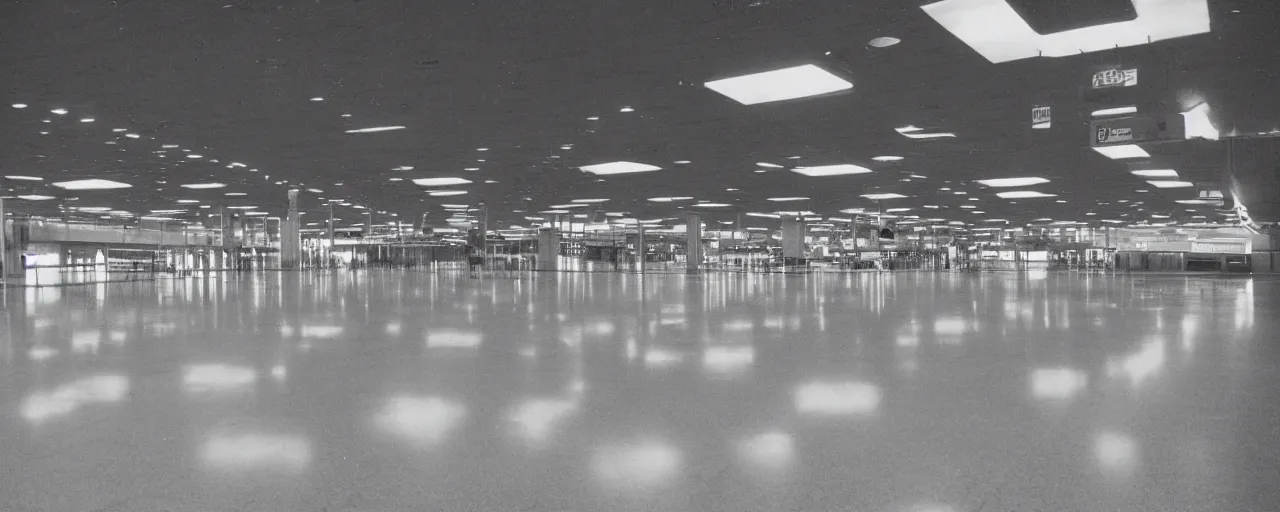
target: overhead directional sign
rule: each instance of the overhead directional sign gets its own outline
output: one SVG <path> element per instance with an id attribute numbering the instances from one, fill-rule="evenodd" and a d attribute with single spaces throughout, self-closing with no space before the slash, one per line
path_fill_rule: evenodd
<path id="1" fill-rule="evenodd" d="M 1035 129 L 1047 129 L 1051 127 L 1051 107 L 1047 106 L 1035 106 L 1032 111 L 1032 127 Z"/>
<path id="2" fill-rule="evenodd" d="M 1130 87 L 1138 85 L 1138 69 L 1117 69 L 1104 70 L 1094 74 L 1092 79 L 1091 86 L 1094 89 L 1102 89 L 1118 87 Z"/>
<path id="3" fill-rule="evenodd" d="M 1101 146 L 1184 140 L 1185 136 L 1185 123 L 1181 116 L 1176 114 L 1171 116 L 1144 116 L 1110 119 L 1094 121 L 1090 125 L 1091 136 L 1090 145 L 1094 147 Z"/>

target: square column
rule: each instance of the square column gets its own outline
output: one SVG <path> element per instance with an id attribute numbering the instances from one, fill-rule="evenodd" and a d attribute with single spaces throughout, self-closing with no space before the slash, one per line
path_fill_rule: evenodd
<path id="1" fill-rule="evenodd" d="M 782 252 L 784 260 L 791 259 L 800 259 L 804 258 L 804 237 L 805 227 L 803 219 L 798 217 L 788 217 L 782 219 Z"/>
<path id="2" fill-rule="evenodd" d="M 281 267 L 285 269 L 296 269 L 300 267 L 301 252 L 299 228 L 300 224 L 298 200 L 299 190 L 291 188 L 288 192 L 289 206 L 287 216 L 281 223 L 280 241 L 281 261 Z"/>
<path id="3" fill-rule="evenodd" d="M 558 231 L 554 228 L 550 229 L 543 229 L 538 232 L 537 270 L 544 271 L 553 271 L 558 270 L 558 262 L 560 239 Z"/>
<path id="4" fill-rule="evenodd" d="M 637 223 L 637 234 L 635 244 L 637 260 L 637 271 L 644 274 L 647 258 L 647 247 L 645 238 L 645 227 L 643 224 Z"/>
<path id="5" fill-rule="evenodd" d="M 702 242 L 702 226 L 700 214 L 690 213 L 687 218 L 686 231 L 686 250 L 687 260 L 686 265 L 688 273 L 696 273 L 702 264 L 704 256 L 704 252 Z"/>

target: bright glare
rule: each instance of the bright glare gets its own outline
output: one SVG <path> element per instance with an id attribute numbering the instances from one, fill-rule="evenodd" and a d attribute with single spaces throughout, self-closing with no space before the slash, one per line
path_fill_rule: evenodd
<path id="1" fill-rule="evenodd" d="M 1195 186 L 1192 182 L 1187 181 L 1165 180 L 1150 180 L 1147 182 L 1158 188 L 1185 188 Z"/>
<path id="2" fill-rule="evenodd" d="M 411 180 L 417 185 L 426 187 L 443 186 L 448 186 L 470 184 L 473 182 L 466 179 L 454 177 L 444 177 L 442 178 L 421 178 Z"/>
<path id="3" fill-rule="evenodd" d="M 831 165 L 807 167 L 796 167 L 793 172 L 812 177 L 818 177 L 844 175 L 871 173 L 871 170 L 861 166 L 849 164 L 839 164 L 835 165 Z"/>
<path id="4" fill-rule="evenodd" d="M 181 187 L 191 189 L 212 189 L 223 188 L 227 185 L 221 183 L 212 182 L 214 183 L 207 183 L 185 184 L 181 185 Z"/>
<path id="5" fill-rule="evenodd" d="M 1019 187 L 1047 183 L 1051 180 L 1037 177 L 1020 177 L 1018 178 L 1008 178 L 996 179 L 978 180 L 978 182 L 987 186 L 996 188 L 1011 187 Z"/>
<path id="6" fill-rule="evenodd" d="M 1119 145 L 1117 146 L 1107 146 L 1093 147 L 1092 149 L 1101 154 L 1111 159 L 1147 158 L 1151 155 L 1137 145 Z"/>
<path id="7" fill-rule="evenodd" d="M 580 167 L 582 171 L 598 175 L 610 175 L 631 173 L 646 172 L 661 170 L 661 168 L 653 165 L 622 161 L 591 165 Z"/>
<path id="8" fill-rule="evenodd" d="M 1042 198 L 1051 197 L 1055 197 L 1055 194 L 1048 194 L 1035 191 L 1010 191 L 1008 192 L 1003 192 L 997 193 L 997 197 L 1008 199 Z"/>
<path id="9" fill-rule="evenodd" d="M 378 127 L 362 128 L 358 129 L 348 130 L 345 133 L 351 134 L 372 133 L 390 131 L 406 129 L 404 126 L 382 126 Z"/>
<path id="10" fill-rule="evenodd" d="M 875 193 L 873 194 L 865 194 L 861 195 L 861 197 L 872 200 L 883 200 L 904 198 L 908 196 L 895 193 Z"/>
<path id="11" fill-rule="evenodd" d="M 1096 110 L 1091 113 L 1092 117 L 1102 117 L 1132 114 L 1137 112 L 1137 106 L 1126 106 L 1124 107 L 1120 107 Z"/>
<path id="12" fill-rule="evenodd" d="M 785 166 L 770 163 L 766 162 L 757 162 L 756 165 L 760 167 L 769 168 L 782 168 Z"/>
<path id="13" fill-rule="evenodd" d="M 381 429 L 405 439 L 419 447 L 434 445 L 443 440 L 446 435 L 466 417 L 468 411 L 464 406 L 436 397 L 422 398 L 400 394 L 389 399 L 375 417 L 375 422 Z"/>
<path id="14" fill-rule="evenodd" d="M 707 82 L 705 86 L 745 105 L 749 105 L 808 97 L 852 89 L 853 84 L 814 65 L 809 64 L 800 66 Z"/>
<path id="15" fill-rule="evenodd" d="M 83 180 L 77 180 L 53 183 L 52 185 L 66 190 L 91 190 L 114 189 L 131 188 L 131 185 L 115 181 L 100 179 L 85 179 Z"/>
<path id="16" fill-rule="evenodd" d="M 1080 371 L 1069 368 L 1040 368 L 1033 371 L 1030 378 L 1032 393 L 1036 398 L 1045 399 L 1069 399 L 1087 385 L 1087 375 Z"/>
<path id="17" fill-rule="evenodd" d="M 1097 25 L 1047 34 L 1039 34 L 1011 7 L 1007 0 L 944 0 L 921 7 L 926 13 L 955 36 L 993 63 L 999 63 L 1042 56 L 1059 57 L 1113 49 L 1209 32 L 1210 28 L 1207 0 L 1132 0 L 1137 16 L 1134 20 Z"/>
<path id="18" fill-rule="evenodd" d="M 1154 169 L 1150 170 L 1141 170 L 1131 171 L 1131 174 L 1139 177 L 1156 178 L 1177 178 L 1178 174 L 1176 170 L 1170 169 Z"/>
<path id="19" fill-rule="evenodd" d="M 882 392 L 878 386 L 864 382 L 816 383 L 803 384 L 794 391 L 795 409 L 802 414 L 840 415 L 863 414 L 874 412 L 879 408 Z"/>
<path id="20" fill-rule="evenodd" d="M 1209 109 L 1208 103 L 1202 103 L 1187 111 L 1182 113 L 1184 119 L 1185 131 L 1185 139 L 1201 138 L 1209 140 L 1219 140 L 1219 132 L 1214 126 L 1208 115 Z"/>
<path id="21" fill-rule="evenodd" d="M 183 374 L 183 385 L 187 392 L 224 391 L 247 387 L 256 381 L 257 375 L 254 369 L 244 366 L 220 364 L 197 364 L 184 367 Z"/>
<path id="22" fill-rule="evenodd" d="M 668 482 L 680 468 L 682 461 L 682 453 L 675 448 L 663 442 L 653 440 L 630 444 L 601 445 L 593 451 L 591 467 L 597 478 L 612 487 L 645 489 Z"/>

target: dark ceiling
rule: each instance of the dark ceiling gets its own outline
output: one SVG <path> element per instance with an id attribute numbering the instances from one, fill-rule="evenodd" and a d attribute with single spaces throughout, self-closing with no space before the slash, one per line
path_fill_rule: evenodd
<path id="1" fill-rule="evenodd" d="M 860 194 L 892 192 L 910 196 L 883 203 L 922 217 L 977 222 L 987 219 L 1142 220 L 1154 214 L 1213 216 L 1212 207 L 1175 204 L 1196 195 L 1196 188 L 1158 190 L 1126 172 L 1131 168 L 1175 168 L 1186 181 L 1219 183 L 1224 156 L 1220 142 L 1190 141 L 1150 146 L 1150 160 L 1114 162 L 1088 149 L 1090 111 L 1105 106 L 1082 99 L 1081 90 L 1098 66 L 1121 63 L 1142 71 L 1142 113 L 1174 113 L 1206 100 L 1223 135 L 1280 128 L 1280 39 L 1273 24 L 1280 7 L 1264 1 L 1209 1 L 1212 32 L 1111 51 L 992 64 L 927 16 L 920 1 L 702 0 L 654 3 L 613 0 L 404 2 L 387 0 L 247 1 L 40 0 L 0 4 L 0 88 L 0 171 L 45 178 L 44 182 L 5 180 L 6 195 L 45 194 L 58 198 L 47 201 L 6 200 L 10 211 L 56 216 L 60 205 L 103 206 L 136 212 L 187 207 L 189 220 L 203 213 L 178 199 L 195 199 L 213 206 L 250 204 L 274 215 L 284 214 L 287 188 L 303 188 L 303 210 L 321 217 L 324 199 L 338 198 L 409 220 L 445 225 L 444 203 L 488 204 L 493 226 L 528 225 L 524 217 L 574 199 L 610 199 L 599 209 L 642 219 L 682 217 L 681 203 L 654 203 L 645 198 L 680 195 L 734 206 L 706 211 L 709 220 L 735 219 L 740 213 L 798 209 L 836 216 L 840 209 L 877 206 Z M 854 82 L 851 93 L 745 107 L 702 86 L 709 80 L 805 63 L 817 64 Z M 1036 175 L 1052 181 L 1032 188 L 1058 197 L 1010 201 L 972 180 Z M 809 178 L 781 168 L 758 172 L 757 161 L 787 166 L 850 163 L 872 168 L 873 174 Z M 473 181 L 462 196 L 431 197 L 408 179 L 453 176 Z M 659 165 L 663 171 L 598 178 L 577 167 L 619 160 Z M 133 184 L 125 190 L 62 193 L 49 182 L 99 177 Z M 904 124 L 955 132 L 956 138 L 912 141 L 893 130 Z M 1031 129 L 1031 108 L 1044 103 L 1054 109 L 1051 129 Z M 348 135 L 346 129 L 402 124 L 400 131 Z M 902 39 L 896 47 L 872 48 L 867 42 L 883 35 Z M 188 190 L 181 183 L 224 182 L 224 189 Z M 363 212 L 339 206 L 343 221 L 360 221 Z M 766 201 L 779 196 L 808 197 L 792 204 Z M 905 157 L 891 164 L 871 160 L 883 154 Z M 198 160 L 183 158 L 184 149 L 204 156 Z M 750 216 L 754 226 L 777 222 Z"/>

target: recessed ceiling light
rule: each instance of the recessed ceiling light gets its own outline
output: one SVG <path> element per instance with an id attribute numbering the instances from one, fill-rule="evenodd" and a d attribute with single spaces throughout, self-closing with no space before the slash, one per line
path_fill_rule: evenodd
<path id="1" fill-rule="evenodd" d="M 731 204 L 723 203 L 698 203 L 690 206 L 694 207 L 709 208 L 714 208 L 727 207 L 732 206 Z"/>
<path id="2" fill-rule="evenodd" d="M 340 116 L 343 118 L 350 118 L 352 115 L 348 113 L 345 113 Z"/>
<path id="3" fill-rule="evenodd" d="M 1147 170 L 1139 170 L 1131 171 L 1131 174 L 1139 177 L 1158 178 L 1177 178 L 1178 174 L 1176 170 L 1170 169 L 1151 169 Z"/>
<path id="4" fill-rule="evenodd" d="M 1137 106 L 1125 106 L 1123 107 L 1119 107 L 1096 110 L 1091 113 L 1092 117 L 1104 117 L 1131 114 L 1137 113 Z"/>
<path id="5" fill-rule="evenodd" d="M 213 182 L 209 183 L 184 184 L 180 187 L 191 189 L 211 189 L 224 188 L 226 185 L 222 183 Z"/>
<path id="6" fill-rule="evenodd" d="M 470 167 L 463 170 L 468 171 L 477 171 L 480 169 L 476 167 Z"/>
<path id="7" fill-rule="evenodd" d="M 140 138 L 140 134 L 129 133 L 124 134 L 127 138 L 136 139 Z"/>
<path id="8" fill-rule="evenodd" d="M 257 207 L 258 206 L 239 205 L 237 206 L 226 206 L 227 209 L 248 210 L 256 209 Z"/>
<path id="9" fill-rule="evenodd" d="M 627 113 L 634 112 L 634 108 L 627 106 L 620 108 L 620 112 Z"/>
<path id="10" fill-rule="evenodd" d="M 692 161 L 684 160 L 680 160 L 673 162 L 676 164 L 684 165 L 686 164 L 690 164 L 691 162 Z"/>
<path id="11" fill-rule="evenodd" d="M 879 48 L 885 48 L 901 43 L 900 39 L 893 37 L 878 37 L 868 41 L 868 46 Z"/>
<path id="12" fill-rule="evenodd" d="M 757 162 L 756 165 L 760 167 L 769 168 L 782 168 L 785 166 L 770 163 L 766 162 Z"/>
<path id="13" fill-rule="evenodd" d="M 68 113 L 69 112 L 65 109 L 59 108 L 49 111 L 52 113 L 59 115 L 64 115 Z"/>
<path id="14" fill-rule="evenodd" d="M 178 202 L 176 203 L 183 204 L 197 204 L 201 201 L 198 200 L 190 199 L 181 199 L 176 201 Z"/>
<path id="15" fill-rule="evenodd" d="M 314 188 L 308 188 L 307 190 L 308 192 L 318 194 L 323 193 L 323 190 Z"/>
<path id="16" fill-rule="evenodd" d="M 805 167 L 800 167 L 793 169 L 793 172 L 812 177 L 818 177 L 844 175 L 871 173 L 871 170 L 860 166 L 849 164 L 838 164 L 832 165 Z"/>
<path id="17" fill-rule="evenodd" d="M 132 186 L 128 184 L 104 179 L 84 179 L 82 180 L 76 180 L 54 183 L 51 185 L 68 190 L 93 190 L 114 189 L 131 188 Z"/>
<path id="18" fill-rule="evenodd" d="M 779 214 L 765 213 L 750 212 L 745 214 L 748 216 L 764 218 L 779 219 L 781 217 Z"/>
<path id="19" fill-rule="evenodd" d="M 890 208 L 883 211 L 887 212 L 892 213 L 911 211 L 911 208 L 905 208 L 899 207 L 901 208 Z"/>
<path id="20" fill-rule="evenodd" d="M 26 200 L 37 201 L 49 200 L 54 199 L 54 196 L 40 195 L 19 195 L 17 198 Z"/>
<path id="21" fill-rule="evenodd" d="M 921 133 L 923 129 L 910 125 L 903 127 L 895 128 L 895 131 L 904 136 L 913 139 L 923 139 L 946 138 L 952 138 L 957 136 L 954 133 L 948 132 L 939 132 Z"/>
<path id="22" fill-rule="evenodd" d="M 1211 32 L 1208 0 L 1183 0 L 1172 2 L 1161 0 L 1131 0 L 1137 16 L 1131 20 L 1100 24 L 1043 34 L 1034 29 L 1006 0 L 944 0 L 921 6 L 925 12 L 948 31 L 993 63 L 1040 57 L 1060 57 L 1146 44 L 1157 41 Z"/>
<path id="23" fill-rule="evenodd" d="M 492 184 L 497 183 L 499 182 L 496 180 L 485 180 L 484 183 L 488 184 Z"/>
<path id="24" fill-rule="evenodd" d="M 723 79 L 704 83 L 706 87 L 726 96 L 745 105 L 750 105 L 808 97 L 826 94 L 852 89 L 853 84 L 815 65 L 809 64 L 799 66 Z"/>
<path id="25" fill-rule="evenodd" d="M 16 109 L 22 109 L 27 108 L 28 105 L 23 103 L 15 103 L 11 105 L 11 106 Z"/>
<path id="26" fill-rule="evenodd" d="M 575 203 L 586 203 L 591 204 L 608 202 L 610 199 L 575 199 L 570 202 Z"/>
<path id="27" fill-rule="evenodd" d="M 488 148 L 477 148 L 476 151 L 483 152 L 487 151 L 490 149 Z"/>
<path id="28" fill-rule="evenodd" d="M 400 166 L 395 168 L 392 170 L 401 171 L 410 171 L 414 169 L 414 167 L 412 166 Z"/>
<path id="29" fill-rule="evenodd" d="M 96 120 L 93 118 L 81 118 L 80 121 L 82 123 L 92 123 Z"/>
<path id="30" fill-rule="evenodd" d="M 396 182 L 403 181 L 403 178 L 395 177 L 391 177 L 393 178 L 389 178 L 389 181 Z"/>
<path id="31" fill-rule="evenodd" d="M 464 195 L 468 192 L 464 190 L 438 190 L 427 192 L 431 196 L 436 196 L 438 197 Z"/>
<path id="32" fill-rule="evenodd" d="M 540 213 L 547 214 L 566 214 L 571 213 L 567 210 L 545 210 L 540 212 Z"/>
<path id="33" fill-rule="evenodd" d="M 1010 191 L 997 193 L 997 197 L 1008 199 L 1055 197 L 1055 194 L 1047 194 L 1035 191 Z"/>
<path id="34" fill-rule="evenodd" d="M 1147 158 L 1151 155 L 1138 145 L 1119 145 L 1117 146 L 1107 146 L 1093 147 L 1092 149 L 1101 154 L 1111 159 Z"/>
<path id="35" fill-rule="evenodd" d="M 591 121 L 595 121 L 599 120 L 599 117 L 595 116 L 591 116 L 593 117 L 588 117 L 587 120 Z"/>
<path id="36" fill-rule="evenodd" d="M 39 177 L 19 175 L 8 175 L 4 178 L 15 180 L 30 181 L 43 181 L 43 178 Z"/>
<path id="37" fill-rule="evenodd" d="M 186 155 L 186 158 L 191 159 L 199 159 L 203 158 L 203 156 L 199 154 L 190 153 Z"/>
<path id="38" fill-rule="evenodd" d="M 680 196 L 678 197 L 659 197 L 649 198 L 647 201 L 664 203 L 666 202 L 683 201 L 692 200 L 695 198 L 691 197 Z"/>
<path id="39" fill-rule="evenodd" d="M 865 194 L 861 195 L 861 197 L 872 200 L 879 200 L 896 199 L 908 197 L 907 196 L 895 193 L 875 193 L 873 194 Z"/>
<path id="40" fill-rule="evenodd" d="M 1155 180 L 1151 180 L 1147 182 L 1158 188 L 1185 188 L 1194 186 L 1193 182 L 1185 181 L 1181 181 L 1169 180 L 1165 181 Z"/>
<path id="41" fill-rule="evenodd" d="M 228 192 L 223 195 L 227 196 L 232 197 L 242 196 L 246 196 L 248 194 L 241 192 Z"/>
<path id="42" fill-rule="evenodd" d="M 904 157 L 898 156 L 877 156 L 872 158 L 873 160 L 882 162 L 886 162 L 899 161 L 904 159 Z"/>
<path id="43" fill-rule="evenodd" d="M 404 126 L 378 126 L 380 127 L 359 128 L 361 129 L 346 130 L 345 133 L 352 134 L 373 133 L 406 129 Z"/>
<path id="44" fill-rule="evenodd" d="M 768 201 L 777 202 L 788 202 L 809 200 L 809 197 L 777 197 L 775 198 L 767 198 Z"/>
<path id="45" fill-rule="evenodd" d="M 442 178 L 424 178 L 414 179 L 413 182 L 417 185 L 426 187 L 447 186 L 470 184 L 473 182 L 466 179 L 454 177 L 444 177 Z"/>
<path id="46" fill-rule="evenodd" d="M 622 161 L 591 165 L 580 167 L 582 171 L 598 175 L 610 175 L 631 173 L 646 172 L 661 170 L 662 168 L 646 164 Z"/>
<path id="47" fill-rule="evenodd" d="M 1019 187 L 1035 185 L 1050 182 L 1046 179 L 1037 177 L 1017 177 L 1015 178 L 1007 178 L 995 179 L 977 180 L 977 182 L 990 187 L 1000 188 L 1009 187 Z"/>
<path id="48" fill-rule="evenodd" d="M 316 102 L 323 102 L 325 98 L 321 97 L 313 97 L 309 99 L 311 100 L 309 101 Z"/>

